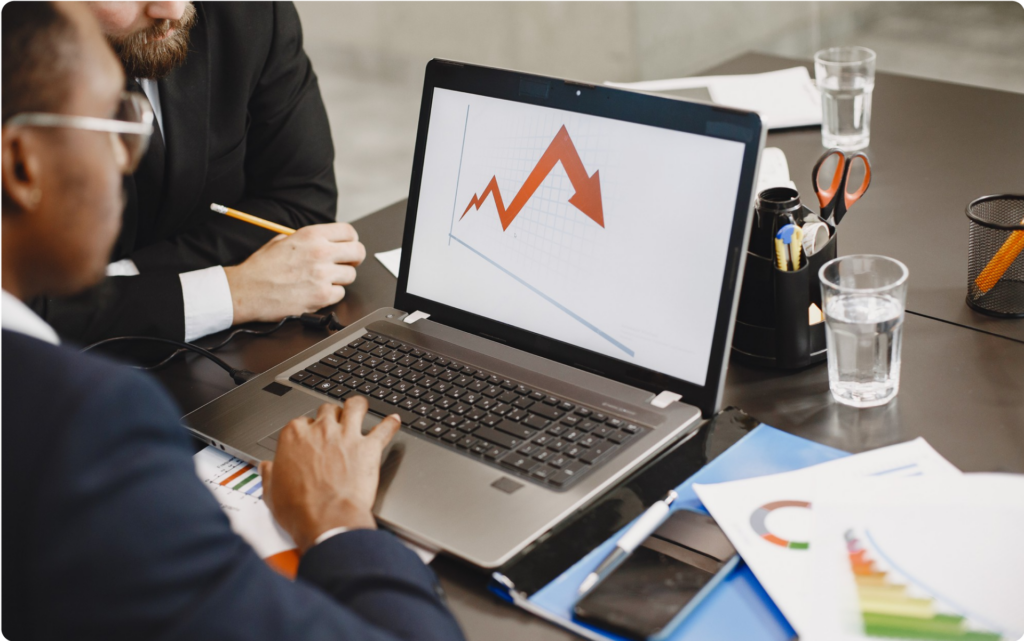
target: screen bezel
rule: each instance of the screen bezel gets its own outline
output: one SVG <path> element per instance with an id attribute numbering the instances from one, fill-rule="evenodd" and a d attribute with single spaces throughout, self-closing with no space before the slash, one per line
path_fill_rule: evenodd
<path id="1" fill-rule="evenodd" d="M 420 311 L 430 314 L 431 320 L 657 394 L 667 390 L 681 395 L 684 402 L 697 406 L 706 418 L 717 412 L 731 329 L 738 297 L 737 287 L 745 253 L 744 248 L 752 207 L 753 189 L 759 153 L 764 138 L 759 115 L 717 106 L 510 71 L 436 59 L 427 63 L 407 208 L 395 307 L 407 312 Z M 438 88 L 518 102 L 740 142 L 745 147 L 712 344 L 704 386 L 570 344 L 412 294 L 407 289 L 433 93 Z"/>

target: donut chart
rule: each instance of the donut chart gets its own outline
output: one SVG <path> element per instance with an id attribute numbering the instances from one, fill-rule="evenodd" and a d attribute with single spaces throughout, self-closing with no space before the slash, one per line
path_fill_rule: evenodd
<path id="1" fill-rule="evenodd" d="M 758 536 L 775 545 L 786 548 L 797 550 L 805 550 L 809 548 L 809 543 L 805 541 L 788 541 L 771 533 L 766 526 L 766 521 L 768 514 L 777 509 L 791 507 L 810 509 L 810 503 L 805 501 L 781 500 L 768 503 L 759 507 L 753 511 L 750 517 L 750 526 Z"/>

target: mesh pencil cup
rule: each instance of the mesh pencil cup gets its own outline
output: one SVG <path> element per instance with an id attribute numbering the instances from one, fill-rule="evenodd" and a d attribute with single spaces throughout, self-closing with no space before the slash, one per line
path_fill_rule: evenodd
<path id="1" fill-rule="evenodd" d="M 1024 195 L 995 195 L 976 199 L 967 206 L 966 214 L 970 221 L 968 267 L 968 291 L 966 301 L 970 308 L 988 315 L 1007 318 L 1024 318 Z"/>

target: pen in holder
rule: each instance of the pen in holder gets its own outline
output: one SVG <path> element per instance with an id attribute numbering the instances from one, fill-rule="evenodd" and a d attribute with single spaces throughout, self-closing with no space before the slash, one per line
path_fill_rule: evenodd
<path id="1" fill-rule="evenodd" d="M 759 193 L 756 203 L 754 225 L 750 239 L 732 348 L 733 357 L 738 362 L 750 365 L 781 369 L 798 369 L 827 359 L 823 311 L 813 324 L 810 317 L 811 303 L 822 309 L 821 294 L 817 275 L 821 266 L 836 256 L 835 226 L 823 221 L 830 235 L 828 242 L 815 244 L 815 252 L 809 256 L 804 252 L 797 252 L 801 258 L 793 271 L 791 258 L 781 264 L 776 253 L 776 238 L 786 225 L 801 225 L 808 230 L 808 217 L 816 218 L 815 213 L 802 205 L 797 191 L 789 188 L 772 188 Z"/>

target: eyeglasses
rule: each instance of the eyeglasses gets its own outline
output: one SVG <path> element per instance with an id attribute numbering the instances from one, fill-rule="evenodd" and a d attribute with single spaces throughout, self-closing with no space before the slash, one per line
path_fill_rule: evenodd
<path id="1" fill-rule="evenodd" d="M 4 127 L 23 126 L 70 128 L 109 133 L 116 157 L 124 173 L 131 173 L 137 168 L 148 146 L 153 126 L 154 115 L 148 99 L 140 92 L 122 92 L 120 104 L 115 118 L 111 119 L 86 116 L 33 112 L 20 113 L 13 116 L 4 123 Z"/>

